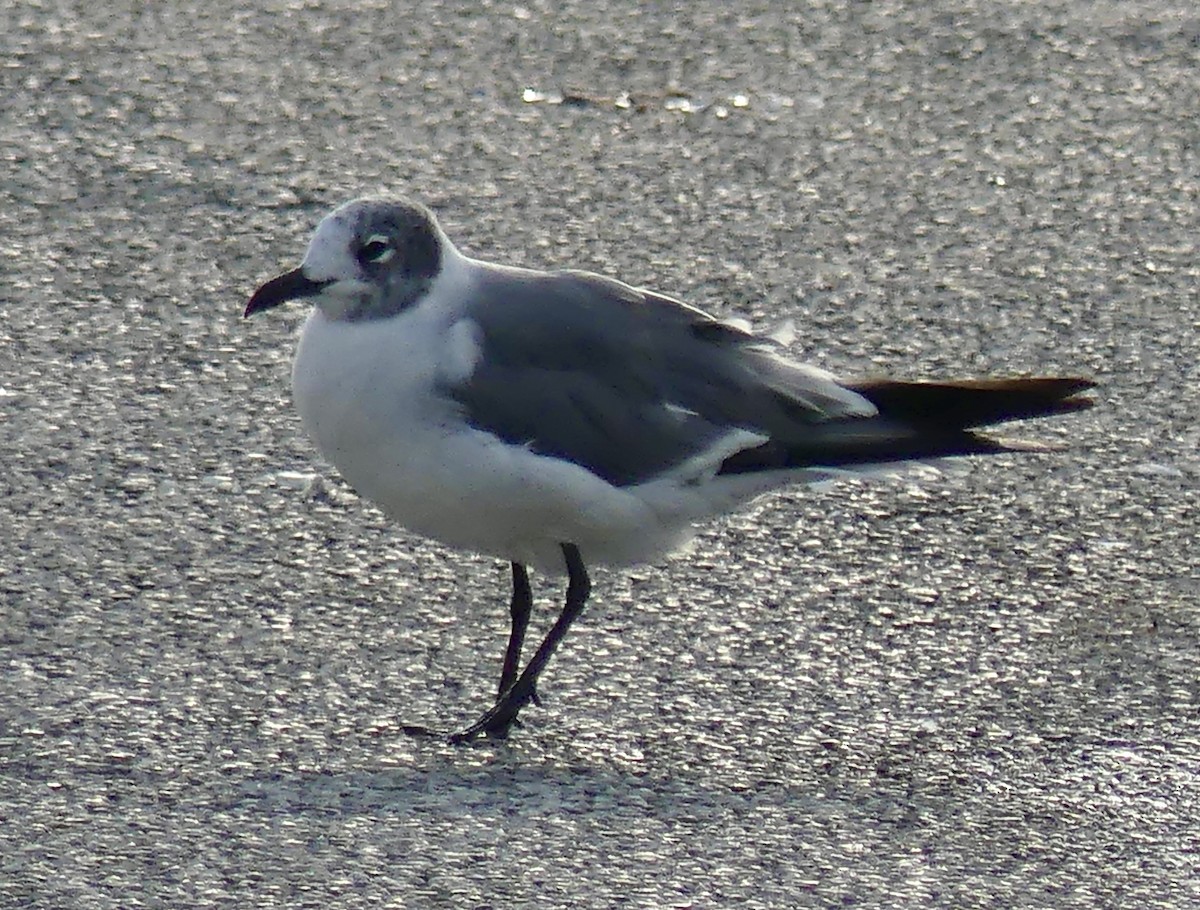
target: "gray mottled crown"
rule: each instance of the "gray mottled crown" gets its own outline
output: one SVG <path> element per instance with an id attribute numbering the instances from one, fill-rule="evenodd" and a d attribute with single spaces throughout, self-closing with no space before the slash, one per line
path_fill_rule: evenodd
<path id="1" fill-rule="evenodd" d="M 441 236 L 435 218 L 429 210 L 418 203 L 402 200 L 362 199 L 346 204 L 335 211 L 334 216 L 342 213 L 348 220 L 352 219 L 353 238 L 357 245 L 356 258 L 365 269 L 375 265 L 386 266 L 391 272 L 400 272 L 411 278 L 434 278 L 439 271 L 441 259 Z M 372 238 L 388 238 L 396 255 L 376 264 L 370 261 Z"/>
<path id="2" fill-rule="evenodd" d="M 306 259 L 306 266 L 327 274 L 315 274 L 314 278 L 354 277 L 360 282 L 363 292 L 338 301 L 335 318 L 351 322 L 388 318 L 414 305 L 430 287 L 440 271 L 443 258 L 443 245 L 448 243 L 429 210 L 417 203 L 399 199 L 365 198 L 346 203 L 327 216 L 318 227 Z M 331 300 L 326 307 L 332 309 L 334 305 Z"/>

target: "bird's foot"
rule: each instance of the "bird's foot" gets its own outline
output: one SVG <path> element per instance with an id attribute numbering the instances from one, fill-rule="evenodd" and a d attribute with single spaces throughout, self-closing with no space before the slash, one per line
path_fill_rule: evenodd
<path id="1" fill-rule="evenodd" d="M 400 727 L 401 732 L 406 735 L 415 737 L 436 738 L 442 738 L 446 736 L 445 733 L 422 726 L 423 725 L 403 724 Z"/>
<path id="2" fill-rule="evenodd" d="M 542 703 L 536 687 L 536 683 L 529 686 L 529 693 L 527 701 L 538 707 L 542 707 Z M 507 688 L 500 688 L 497 694 L 497 704 L 504 698 L 508 690 Z M 508 686 L 511 688 L 512 684 Z"/>
<path id="3" fill-rule="evenodd" d="M 472 741 L 482 735 L 499 739 L 505 739 L 513 726 L 520 726 L 518 715 L 521 709 L 530 702 L 541 705 L 532 681 L 524 686 L 519 682 L 511 688 L 475 723 L 463 730 L 450 736 L 449 741 L 453 744 L 460 744 Z"/>
<path id="4" fill-rule="evenodd" d="M 482 736 L 498 739 L 505 739 L 513 726 L 521 726 L 518 714 L 525 705 L 531 703 L 540 706 L 541 702 L 533 685 L 529 685 L 520 693 L 515 686 L 507 691 L 478 721 L 461 731 L 449 734 L 419 725 L 406 724 L 401 726 L 401 732 L 408 736 L 445 739 L 452 744 L 459 745 L 473 741 Z"/>
<path id="5" fill-rule="evenodd" d="M 501 705 L 497 705 L 487 712 L 475 723 L 463 730 L 452 734 L 447 738 L 451 744 L 460 745 L 473 741 L 483 736 L 499 739 L 506 739 L 512 726 L 520 726 L 517 716 L 518 708 L 510 711 L 498 711 Z"/>

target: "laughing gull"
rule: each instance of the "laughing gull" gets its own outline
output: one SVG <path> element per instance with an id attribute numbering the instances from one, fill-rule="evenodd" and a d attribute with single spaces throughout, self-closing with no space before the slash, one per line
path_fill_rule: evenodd
<path id="1" fill-rule="evenodd" d="M 783 359 L 772 342 L 667 296 L 583 271 L 535 271 L 469 259 L 450 242 L 429 210 L 411 201 L 367 198 L 344 204 L 320 221 L 300 266 L 262 285 L 246 304 L 246 317 L 299 297 L 313 300 L 292 367 L 293 394 L 305 428 L 319 449 L 353 487 L 401 525 L 437 541 L 509 560 L 512 568 L 511 626 L 495 705 L 451 741 L 505 735 L 526 703 L 537 701 L 537 679 L 589 596 L 588 564 L 629 565 L 657 560 L 687 541 L 695 522 L 720 515 L 773 488 L 904 461 L 1046 448 L 978 434 L 976 428 L 1012 420 L 1080 411 L 1093 402 L 1076 394 L 1095 385 L 1084 378 L 1043 377 L 921 382 L 880 379 L 842 380 L 820 369 Z M 527 566 L 568 576 L 564 610 L 522 672 L 517 673 L 532 602 Z"/>

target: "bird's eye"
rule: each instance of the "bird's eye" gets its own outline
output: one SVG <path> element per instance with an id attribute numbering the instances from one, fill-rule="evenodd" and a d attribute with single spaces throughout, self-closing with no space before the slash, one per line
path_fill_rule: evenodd
<path id="1" fill-rule="evenodd" d="M 383 235 L 373 235 L 359 248 L 358 257 L 363 264 L 378 264 L 386 262 L 394 255 L 395 251 L 387 237 Z"/>

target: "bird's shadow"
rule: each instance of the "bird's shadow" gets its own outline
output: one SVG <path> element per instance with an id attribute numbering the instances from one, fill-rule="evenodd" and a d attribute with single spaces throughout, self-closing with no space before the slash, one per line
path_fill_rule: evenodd
<path id="1" fill-rule="evenodd" d="M 736 804 L 784 801 L 794 809 L 808 805 L 816 816 L 824 814 L 820 806 L 832 799 L 825 788 L 797 782 L 751 793 L 735 791 L 707 774 L 655 764 L 649 768 L 610 757 L 596 761 L 582 754 L 531 755 L 529 751 L 504 744 L 452 748 L 439 743 L 409 756 L 413 760 L 391 767 L 339 770 L 299 770 L 252 774 L 234 785 L 241 811 L 252 813 L 386 818 L 400 816 L 470 817 L 497 813 L 536 816 L 553 813 L 626 816 L 633 806 L 643 818 L 676 818 L 682 806 L 736 809 Z"/>

